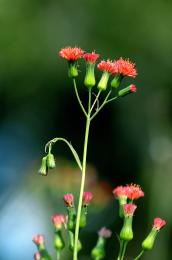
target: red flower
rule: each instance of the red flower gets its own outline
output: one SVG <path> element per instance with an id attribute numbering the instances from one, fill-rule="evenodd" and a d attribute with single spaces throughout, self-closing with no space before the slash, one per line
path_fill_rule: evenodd
<path id="1" fill-rule="evenodd" d="M 144 192 L 142 190 L 139 185 L 133 184 L 128 185 L 126 187 L 126 191 L 127 197 L 131 200 L 135 200 L 139 198 L 144 196 Z"/>
<path id="2" fill-rule="evenodd" d="M 65 224 L 66 220 L 66 217 L 64 215 L 60 214 L 56 214 L 52 216 L 52 221 L 54 225 L 57 229 L 61 229 L 63 224 Z"/>
<path id="3" fill-rule="evenodd" d="M 107 238 L 111 237 L 111 233 L 112 234 L 111 230 L 107 229 L 106 227 L 102 227 L 99 231 L 98 234 L 100 237 Z"/>
<path id="4" fill-rule="evenodd" d="M 34 255 L 34 260 L 40 260 L 41 258 L 41 256 L 39 252 L 36 252 Z"/>
<path id="5" fill-rule="evenodd" d="M 64 201 L 68 207 L 72 207 L 73 206 L 74 198 L 73 194 L 65 194 L 63 198 L 64 200 Z"/>
<path id="6" fill-rule="evenodd" d="M 128 60 L 130 59 L 126 59 L 126 60 L 122 58 L 118 59 L 120 60 L 114 61 L 114 66 L 115 64 L 116 69 L 120 75 L 121 74 L 123 76 L 127 76 L 135 78 L 137 76 L 137 72 L 135 66 L 136 65 Z"/>
<path id="7" fill-rule="evenodd" d="M 158 217 L 154 219 L 153 229 L 154 229 L 158 231 L 163 227 L 166 225 L 166 221 Z"/>
<path id="8" fill-rule="evenodd" d="M 84 58 L 86 62 L 94 64 L 99 57 L 99 54 L 96 54 L 95 51 L 91 53 L 86 53 L 83 55 L 83 59 Z"/>
<path id="9" fill-rule="evenodd" d="M 127 197 L 126 191 L 126 187 L 124 186 L 120 186 L 116 187 L 113 191 L 114 196 L 117 198 L 123 197 Z"/>
<path id="10" fill-rule="evenodd" d="M 66 47 L 62 49 L 61 49 L 59 53 L 59 56 L 70 61 L 74 61 L 82 57 L 84 53 L 84 52 L 81 48 L 75 47 L 74 48 L 70 47 Z"/>
<path id="11" fill-rule="evenodd" d="M 132 92 L 136 92 L 137 90 L 136 86 L 133 84 L 131 84 L 130 87 L 130 91 Z"/>
<path id="12" fill-rule="evenodd" d="M 32 240 L 36 245 L 40 245 L 44 244 L 44 236 L 39 234 L 38 235 L 34 235 L 32 239 Z"/>
<path id="13" fill-rule="evenodd" d="M 105 71 L 111 74 L 115 74 L 117 73 L 117 69 L 115 65 L 112 61 L 108 60 L 106 61 L 102 60 L 97 66 L 97 68 L 101 71 Z"/>
<path id="14" fill-rule="evenodd" d="M 93 197 L 93 194 L 90 192 L 84 192 L 83 195 L 83 204 L 84 206 L 88 206 Z"/>
<path id="15" fill-rule="evenodd" d="M 132 217 L 137 207 L 135 204 L 126 204 L 123 206 L 124 210 L 124 215 L 128 217 Z"/>

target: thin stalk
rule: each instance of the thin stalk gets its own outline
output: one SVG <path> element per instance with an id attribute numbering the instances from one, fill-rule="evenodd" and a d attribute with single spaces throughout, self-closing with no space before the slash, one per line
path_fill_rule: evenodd
<path id="1" fill-rule="evenodd" d="M 90 125 L 90 116 L 91 98 L 91 90 L 89 90 L 89 95 L 88 108 L 88 112 L 86 122 L 85 136 L 84 145 L 83 155 L 82 170 L 81 184 L 80 189 L 79 199 L 77 212 L 76 225 L 75 232 L 74 243 L 74 247 L 73 260 L 77 260 L 77 248 L 79 233 L 79 226 L 81 213 L 82 201 L 84 189 L 85 182 L 86 168 L 87 149 L 88 145 L 88 140 Z"/>
<path id="2" fill-rule="evenodd" d="M 125 255 L 126 249 L 128 242 L 124 241 L 123 246 L 122 252 L 121 255 L 121 260 L 123 260 Z"/>
<path id="3" fill-rule="evenodd" d="M 87 117 L 87 114 L 85 109 L 83 105 L 82 106 L 82 102 L 79 96 L 77 88 L 75 79 L 73 79 L 73 82 L 76 96 L 79 104 L 82 110 L 86 117 Z"/>
<path id="4" fill-rule="evenodd" d="M 136 260 L 137 260 L 143 255 L 144 251 L 145 250 L 142 250 L 139 255 L 135 258 L 133 259 Z"/>
<path id="5" fill-rule="evenodd" d="M 121 257 L 123 249 L 124 241 L 122 240 L 120 240 L 120 247 L 118 256 L 117 260 L 121 260 Z"/>
<path id="6" fill-rule="evenodd" d="M 97 94 L 95 99 L 91 107 L 90 112 L 91 113 L 96 103 L 97 102 L 101 92 L 101 90 L 99 90 L 98 94 Z"/>
<path id="7" fill-rule="evenodd" d="M 56 260 L 59 260 L 60 258 L 60 251 L 56 251 Z"/>

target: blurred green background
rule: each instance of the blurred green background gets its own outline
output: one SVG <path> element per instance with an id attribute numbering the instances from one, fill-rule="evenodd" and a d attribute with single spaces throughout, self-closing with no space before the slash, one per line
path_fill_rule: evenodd
<path id="1" fill-rule="evenodd" d="M 134 80 L 124 81 L 124 86 L 129 82 L 135 82 L 138 88 L 137 93 L 108 106 L 98 116 L 93 123 L 90 134 L 88 156 L 89 169 L 87 186 L 95 193 L 95 201 L 91 207 L 88 226 L 82 234 L 82 239 L 85 243 L 85 248 L 81 254 L 81 260 L 90 259 L 88 253 L 95 243 L 97 230 L 102 226 L 107 226 L 113 230 L 114 234 L 108 245 L 108 260 L 114 259 L 118 249 L 118 243 L 114 232 L 120 230 L 120 223 L 117 217 L 117 204 L 112 197 L 111 192 L 112 188 L 118 185 L 128 183 L 139 183 L 145 192 L 145 198 L 139 201 L 134 224 L 135 238 L 129 246 L 127 252 L 127 259 L 132 259 L 140 250 L 141 242 L 149 231 L 154 217 L 158 216 L 167 220 L 168 225 L 160 234 L 152 251 L 144 255 L 143 259 L 148 260 L 152 259 L 161 260 L 171 259 L 172 215 L 172 105 L 171 101 L 172 95 L 172 64 L 171 60 L 172 50 L 172 0 L 156 0 L 143 1 L 133 0 L 111 1 L 86 0 L 81 1 L 29 0 L 0 0 L 0 27 L 1 31 L 0 50 L 0 99 L 1 103 L 0 116 L 0 172 L 1 176 L 0 189 L 0 260 L 31 260 L 36 249 L 31 240 L 33 233 L 42 233 L 46 234 L 47 245 L 52 248 L 52 226 L 49 220 L 53 213 L 61 211 L 65 212 L 61 198 L 64 193 L 69 192 L 77 193 L 80 177 L 72 161 L 72 157 L 69 150 L 60 143 L 54 151 L 57 156 L 59 171 L 45 178 L 37 175 L 40 159 L 44 154 L 44 145 L 48 140 L 57 136 L 62 136 L 71 141 L 81 155 L 83 142 L 84 126 L 84 118 L 76 101 L 71 81 L 67 76 L 67 64 L 56 55 L 63 46 L 79 46 L 88 51 L 96 50 L 100 55 L 102 59 L 124 57 L 129 58 L 137 63 L 138 77 Z M 82 99 L 86 101 L 87 91 L 82 85 L 85 70 L 82 64 L 79 79 L 79 89 Z M 67 260 L 72 257 L 66 253 L 63 258 Z"/>

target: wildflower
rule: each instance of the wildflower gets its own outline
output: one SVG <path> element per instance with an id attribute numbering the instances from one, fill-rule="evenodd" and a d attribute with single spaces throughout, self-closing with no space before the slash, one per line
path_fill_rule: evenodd
<path id="1" fill-rule="evenodd" d="M 156 237 L 160 230 L 161 229 L 166 225 L 166 221 L 158 217 L 154 219 L 154 223 L 151 231 L 146 238 L 142 243 L 142 249 L 145 250 L 151 250 L 153 248 L 155 241 Z"/>
<path id="2" fill-rule="evenodd" d="M 78 71 L 76 61 L 81 58 L 82 58 L 82 57 L 84 53 L 84 51 L 80 48 L 76 47 L 72 48 L 73 47 L 66 47 L 62 49 L 61 49 L 59 53 L 59 56 L 67 60 L 68 62 L 69 67 L 68 72 L 69 77 L 70 77 L 74 78 L 78 76 Z"/>
<path id="3" fill-rule="evenodd" d="M 63 198 L 64 200 L 64 201 L 68 207 L 72 207 L 74 202 L 74 198 L 73 194 L 65 194 Z"/>
<path id="4" fill-rule="evenodd" d="M 66 220 L 66 217 L 64 215 L 60 214 L 56 214 L 51 217 L 53 218 L 51 218 L 54 225 L 57 230 L 61 230 L 62 229 L 62 225 L 65 224 Z"/>
<path id="5" fill-rule="evenodd" d="M 99 91 L 100 90 L 106 90 L 108 81 L 109 79 L 110 74 L 116 74 L 117 72 L 116 67 L 115 67 L 113 62 L 109 60 L 105 61 L 104 60 L 100 62 L 97 66 L 97 68 L 101 71 L 103 71 L 103 73 L 101 78 L 98 84 Z"/>
<path id="6" fill-rule="evenodd" d="M 93 197 L 93 194 L 90 192 L 84 192 L 83 195 L 83 206 L 88 206 Z"/>
<path id="7" fill-rule="evenodd" d="M 133 215 L 137 207 L 136 205 L 132 204 L 125 204 L 124 207 L 124 223 L 120 233 L 120 239 L 124 241 L 129 241 L 133 239 L 133 234 L 132 225 Z"/>
<path id="8" fill-rule="evenodd" d="M 139 185 L 133 184 L 128 185 L 126 187 L 126 191 L 127 197 L 131 200 L 135 200 L 139 199 L 139 198 L 144 196 L 144 192 L 142 190 Z"/>
<path id="9" fill-rule="evenodd" d="M 34 260 L 41 260 L 41 256 L 39 252 L 36 252 L 34 255 Z"/>
<path id="10" fill-rule="evenodd" d="M 129 59 L 125 59 L 121 58 L 118 60 L 114 61 L 114 64 L 116 68 L 118 74 L 123 75 L 121 76 L 126 76 L 135 78 L 137 76 L 137 72 L 135 67 L 135 63 L 130 62 Z"/>
<path id="11" fill-rule="evenodd" d="M 34 235 L 32 239 L 32 240 L 37 246 L 45 244 L 44 243 L 44 236 L 39 234 L 38 235 Z"/>
<path id="12" fill-rule="evenodd" d="M 137 89 L 135 85 L 133 84 L 132 84 L 127 87 L 119 91 L 118 94 L 119 97 L 123 97 L 129 94 L 136 92 Z"/>
<path id="13" fill-rule="evenodd" d="M 97 54 L 94 52 L 90 53 L 85 53 L 83 56 L 84 60 L 85 58 L 86 64 L 86 73 L 84 81 L 85 86 L 89 88 L 89 87 L 93 87 L 96 83 L 94 72 L 95 64 L 96 60 L 99 58 L 99 54 Z"/>
<path id="14" fill-rule="evenodd" d="M 91 255 L 95 260 L 97 259 L 101 260 L 99 259 L 104 259 L 105 255 L 105 251 L 106 239 L 110 237 L 112 233 L 110 230 L 104 227 L 100 229 L 98 233 L 98 238 L 96 246 L 92 249 L 91 254 Z"/>
<path id="15" fill-rule="evenodd" d="M 113 192 L 114 196 L 118 199 L 119 203 L 119 216 L 122 217 L 124 216 L 123 207 L 124 204 L 126 204 L 127 200 L 126 187 L 124 186 L 119 186 L 117 187 L 113 190 Z"/>

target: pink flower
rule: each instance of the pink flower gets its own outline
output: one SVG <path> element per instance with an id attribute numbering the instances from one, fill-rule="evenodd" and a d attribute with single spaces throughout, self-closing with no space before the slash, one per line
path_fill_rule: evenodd
<path id="1" fill-rule="evenodd" d="M 91 53 L 86 53 L 83 55 L 83 59 L 84 58 L 86 62 L 94 64 L 99 57 L 99 54 L 96 54 L 95 51 Z"/>
<path id="2" fill-rule="evenodd" d="M 158 231 L 163 227 L 166 225 L 166 221 L 158 217 L 154 219 L 153 229 L 154 229 Z"/>
<path id="3" fill-rule="evenodd" d="M 64 200 L 64 201 L 68 207 L 72 207 L 73 206 L 74 198 L 73 194 L 65 194 L 63 198 Z"/>
<path id="4" fill-rule="evenodd" d="M 127 197 L 131 200 L 135 200 L 139 198 L 144 196 L 144 192 L 142 190 L 139 185 L 133 184 L 128 185 L 126 187 L 126 191 Z"/>
<path id="5" fill-rule="evenodd" d="M 38 235 L 34 235 L 32 239 L 33 242 L 37 245 L 43 245 L 44 243 L 44 236 L 39 234 Z"/>
<path id="6" fill-rule="evenodd" d="M 116 198 L 127 197 L 126 191 L 126 187 L 124 186 L 120 186 L 116 187 L 113 191 L 113 193 Z"/>
<path id="7" fill-rule="evenodd" d="M 115 61 L 114 60 L 114 64 L 116 68 L 117 72 L 123 76 L 127 76 L 135 78 L 137 76 L 137 72 L 135 66 L 136 65 L 128 60 L 130 59 L 126 59 L 120 58 L 119 60 Z"/>
<path id="8" fill-rule="evenodd" d="M 123 207 L 124 211 L 124 215 L 127 217 L 132 217 L 137 207 L 135 204 L 125 204 Z"/>
<path id="9" fill-rule="evenodd" d="M 75 47 L 74 48 L 70 47 L 66 47 L 62 49 L 61 49 L 59 53 L 59 56 L 70 61 L 74 61 L 82 57 L 84 53 L 84 52 L 81 48 Z"/>
<path id="10" fill-rule="evenodd" d="M 135 85 L 133 84 L 131 84 L 130 87 L 130 91 L 132 92 L 136 92 L 137 89 Z"/>
<path id="11" fill-rule="evenodd" d="M 67 223 L 66 222 L 66 217 L 64 215 L 60 214 L 56 214 L 51 217 L 53 218 L 51 218 L 54 225 L 57 229 L 61 229 L 63 224 Z"/>
<path id="12" fill-rule="evenodd" d="M 98 234 L 100 237 L 107 238 L 111 237 L 111 233 L 112 234 L 111 230 L 107 229 L 106 227 L 102 227 L 99 231 Z"/>
<path id="13" fill-rule="evenodd" d="M 115 74 L 117 73 L 117 69 L 113 62 L 109 60 L 106 61 L 102 60 L 97 66 L 97 68 L 101 71 L 105 71 L 109 73 L 110 74 Z"/>
<path id="14" fill-rule="evenodd" d="M 39 252 L 36 252 L 34 255 L 34 260 L 40 260 L 41 258 L 41 256 Z"/>
<path id="15" fill-rule="evenodd" d="M 84 192 L 83 194 L 83 198 L 82 202 L 83 200 L 83 205 L 86 206 L 88 206 L 93 197 L 93 194 L 90 192 Z"/>

